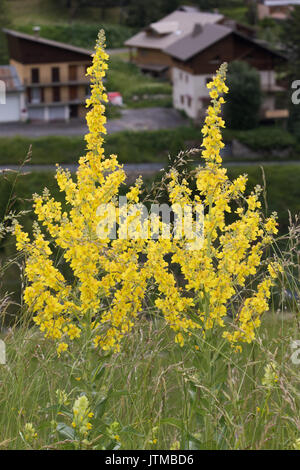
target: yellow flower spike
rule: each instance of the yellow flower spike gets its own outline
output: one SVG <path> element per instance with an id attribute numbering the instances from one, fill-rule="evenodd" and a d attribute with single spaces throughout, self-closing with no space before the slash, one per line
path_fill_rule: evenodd
<path id="1" fill-rule="evenodd" d="M 87 72 L 91 80 L 91 96 L 87 101 L 87 153 L 80 159 L 76 177 L 58 167 L 56 174 L 57 185 L 64 196 L 63 205 L 53 199 L 47 190 L 40 196 L 34 196 L 34 209 L 37 220 L 32 241 L 17 223 L 15 231 L 18 250 L 24 250 L 27 256 L 25 271 L 27 283 L 24 293 L 24 301 L 33 315 L 33 319 L 45 336 L 56 341 L 59 356 L 88 329 L 92 344 L 105 350 L 119 351 L 122 338 L 131 331 L 142 310 L 148 289 L 156 289 L 155 305 L 175 333 L 175 340 L 180 346 L 184 346 L 184 335 L 199 329 L 205 337 L 209 329 L 227 327 L 223 320 L 232 299 L 258 271 L 265 247 L 271 242 L 277 230 L 275 214 L 265 221 L 260 213 L 259 190 L 245 198 L 247 177 L 241 176 L 231 183 L 222 162 L 221 151 L 224 146 L 221 131 L 225 124 L 221 116 L 222 94 L 228 91 L 226 84 L 226 64 L 222 65 L 208 86 L 213 101 L 207 111 L 203 133 L 202 157 L 204 165 L 197 170 L 196 183 L 197 193 L 195 198 L 186 178 L 173 169 L 170 173 L 168 187 L 169 201 L 179 209 L 201 203 L 204 207 L 204 225 L 205 229 L 203 247 L 190 251 L 190 231 L 175 237 L 154 239 L 134 237 L 144 229 L 140 223 L 133 231 L 128 231 L 133 237 L 125 238 L 119 229 L 117 239 L 110 239 L 107 234 L 113 227 L 103 226 L 105 218 L 99 209 L 106 203 L 114 210 L 119 220 L 124 213 L 117 203 L 120 187 L 125 181 L 125 174 L 115 155 L 105 157 L 103 146 L 106 120 L 104 113 L 107 95 L 102 81 L 107 70 L 104 34 L 100 32 L 92 62 Z M 223 330 L 223 335 L 237 352 L 241 347 L 239 343 L 253 341 L 256 329 L 260 323 L 259 317 L 267 310 L 275 270 L 270 267 L 268 273 L 251 296 L 245 300 L 233 327 Z M 127 193 L 128 209 L 133 209 L 140 199 L 142 181 L 138 179 Z M 63 254 L 61 265 L 65 263 L 72 272 L 72 284 L 53 263 L 57 250 Z M 166 258 L 171 255 L 173 263 L 177 263 L 185 282 L 184 290 L 180 285 Z M 240 199 L 240 206 L 236 211 L 236 220 L 229 225 L 225 216 L 232 211 L 231 202 Z M 155 221 L 157 228 L 164 230 L 170 226 L 157 217 Z M 85 422 L 85 433 L 89 431 L 88 416 L 82 415 L 78 424 Z M 140 255 L 146 256 L 145 263 L 140 263 Z M 129 215 L 134 222 L 136 215 Z"/>

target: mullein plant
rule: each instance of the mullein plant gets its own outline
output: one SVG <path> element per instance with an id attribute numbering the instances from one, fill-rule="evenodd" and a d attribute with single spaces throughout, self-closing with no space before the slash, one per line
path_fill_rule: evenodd
<path id="1" fill-rule="evenodd" d="M 228 89 L 225 84 L 226 64 L 222 65 L 208 85 L 211 101 L 202 131 L 203 135 L 202 166 L 196 170 L 196 195 L 192 191 L 187 181 L 174 169 L 170 171 L 168 188 L 170 204 L 193 207 L 201 203 L 204 208 L 204 241 L 201 248 L 191 250 L 185 237 L 151 239 L 146 237 L 118 237 L 113 240 L 97 235 L 105 217 L 96 209 L 104 203 L 114 207 L 118 216 L 122 217 L 122 210 L 117 203 L 120 187 L 127 177 L 115 154 L 105 158 L 103 146 L 105 130 L 104 102 L 108 102 L 103 83 L 107 67 L 104 33 L 100 31 L 91 67 L 86 71 L 91 80 L 91 96 L 87 101 L 87 122 L 89 131 L 85 138 L 87 145 L 86 155 L 80 158 L 78 171 L 74 179 L 68 171 L 58 168 L 56 174 L 57 185 L 65 195 L 65 206 L 53 199 L 46 189 L 42 195 L 34 195 L 34 209 L 38 222 L 34 224 L 32 240 L 17 223 L 15 229 L 18 250 L 25 252 L 27 285 L 24 292 L 24 300 L 36 323 L 47 337 L 56 341 L 59 355 L 68 349 L 72 341 L 85 335 L 90 345 L 107 350 L 119 351 L 121 338 L 129 333 L 143 308 L 143 302 L 149 289 L 155 293 L 155 306 L 176 333 L 175 339 L 182 347 L 186 335 L 193 331 L 206 335 L 207 331 L 219 327 L 223 328 L 222 335 L 237 349 L 241 349 L 241 342 L 252 342 L 262 314 L 267 310 L 271 289 L 280 267 L 273 262 L 268 265 L 264 275 L 247 296 L 246 287 L 257 274 L 266 247 L 271 244 L 277 229 L 276 216 L 263 217 L 259 200 L 259 187 L 249 195 L 245 195 L 247 178 L 244 174 L 231 183 L 222 164 L 220 153 L 223 146 L 221 131 L 225 124 L 221 116 L 221 107 Z M 224 322 L 230 303 L 243 288 L 245 293 L 238 312 L 231 325 Z M 142 183 L 139 178 L 127 193 L 128 211 L 141 201 Z M 63 261 L 72 269 L 74 281 L 70 283 L 55 264 L 53 254 L 58 248 L 63 254 Z M 175 275 L 165 257 L 171 254 L 172 263 L 179 265 L 185 282 L 179 286 Z M 226 224 L 226 214 L 232 212 L 232 206 L 238 208 L 234 211 L 235 221 Z M 159 228 L 164 226 L 158 216 L 154 221 Z M 136 231 L 143 230 L 142 224 L 137 224 Z M 140 262 L 143 253 L 144 262 Z"/>

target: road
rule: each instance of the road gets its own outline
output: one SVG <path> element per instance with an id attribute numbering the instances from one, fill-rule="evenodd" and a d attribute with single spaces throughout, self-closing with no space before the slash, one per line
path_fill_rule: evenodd
<path id="1" fill-rule="evenodd" d="M 106 125 L 107 133 L 109 134 L 125 130 L 133 130 L 137 131 L 144 130 L 152 130 L 174 128 L 181 126 L 188 125 L 188 120 L 182 117 L 179 112 L 171 108 L 167 108 L 153 107 L 154 108 L 131 109 L 122 109 L 122 117 L 114 120 L 109 120 Z M 87 127 L 84 120 L 71 120 L 70 122 L 32 123 L 0 123 L 0 137 L 12 137 L 18 135 L 27 137 L 56 136 L 68 136 L 83 135 L 87 133 Z"/>

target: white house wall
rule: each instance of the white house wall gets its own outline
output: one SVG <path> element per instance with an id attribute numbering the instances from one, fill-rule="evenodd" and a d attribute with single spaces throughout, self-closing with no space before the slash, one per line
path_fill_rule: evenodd
<path id="1" fill-rule="evenodd" d="M 199 111 L 204 108 L 201 99 L 209 97 L 209 92 L 206 86 L 206 81 L 212 76 L 208 75 L 194 75 L 175 67 L 173 69 L 173 104 L 176 109 L 184 110 L 188 116 L 195 119 L 199 116 Z"/>
<path id="2" fill-rule="evenodd" d="M 191 119 L 197 119 L 203 112 L 206 108 L 206 102 L 209 97 L 209 91 L 206 85 L 212 79 L 212 75 L 194 75 L 181 69 L 174 67 L 173 70 L 173 105 L 175 109 L 183 110 Z M 259 71 L 262 87 L 272 86 L 276 84 L 276 78 L 275 73 L 272 69 L 271 71 Z M 264 109 L 271 105 L 271 109 L 274 109 L 275 103 L 274 97 L 269 97 L 268 102 L 264 104 Z"/>
<path id="3" fill-rule="evenodd" d="M 22 103 L 21 102 L 21 94 L 18 92 L 14 93 L 10 92 L 6 94 L 6 103 L 4 104 L 0 104 L 0 122 L 15 122 L 20 120 Z"/>

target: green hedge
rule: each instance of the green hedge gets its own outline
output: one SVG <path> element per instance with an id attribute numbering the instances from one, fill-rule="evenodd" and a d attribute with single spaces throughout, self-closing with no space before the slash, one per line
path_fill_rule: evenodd
<path id="1" fill-rule="evenodd" d="M 257 128 L 243 131 L 237 130 L 225 129 L 223 133 L 225 140 L 230 141 L 236 139 L 250 148 L 257 151 L 262 150 L 281 149 L 289 147 L 294 147 L 296 150 L 297 140 L 293 135 L 283 128 L 278 126 L 262 126 Z"/>
<path id="2" fill-rule="evenodd" d="M 166 161 L 169 153 L 174 156 L 185 146 L 185 142 L 190 140 L 197 139 L 201 142 L 201 134 L 199 129 L 195 128 L 183 127 L 169 130 L 147 131 L 125 131 L 108 135 L 105 138 L 105 144 L 106 154 L 117 154 L 121 163 L 158 162 L 164 160 Z M 18 136 L 14 137 L 6 137 L 0 138 L 0 165 L 11 164 L 21 164 L 24 160 L 31 144 L 32 146 L 32 155 L 31 164 L 77 163 L 79 157 L 83 155 L 85 151 L 85 142 L 82 136 L 74 136 L 70 137 L 56 136 L 32 138 Z"/>
<path id="3" fill-rule="evenodd" d="M 167 161 L 169 153 L 173 158 L 181 149 L 201 146 L 202 136 L 200 129 L 195 127 L 178 127 L 180 128 L 151 131 L 123 131 L 105 136 L 105 148 L 107 156 L 112 153 L 117 154 L 121 163 L 134 163 Z M 74 136 L 70 137 L 58 136 L 31 138 L 18 136 L 14 137 L 0 137 L 0 165 L 13 164 L 21 164 L 24 160 L 31 144 L 32 146 L 32 164 L 76 163 L 79 157 L 85 153 L 85 142 L 83 136 Z M 259 153 L 261 149 L 262 157 L 269 150 L 290 147 L 294 148 L 294 159 L 299 158 L 299 145 L 294 137 L 283 129 L 268 127 L 243 132 L 224 129 L 224 139 L 229 143 L 234 137 Z"/>

